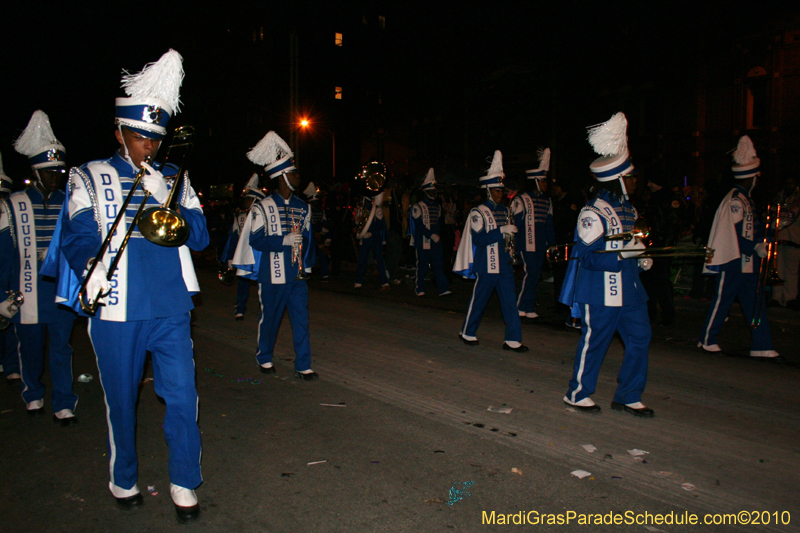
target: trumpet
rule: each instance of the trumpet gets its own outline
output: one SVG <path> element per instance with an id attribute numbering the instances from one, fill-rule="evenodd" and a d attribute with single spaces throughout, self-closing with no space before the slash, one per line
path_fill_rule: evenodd
<path id="1" fill-rule="evenodd" d="M 298 281 L 307 280 L 308 278 L 303 265 L 303 247 L 302 243 L 292 246 L 292 254 L 291 263 L 298 266 L 298 271 L 297 275 L 294 279 Z M 301 233 L 300 222 L 293 216 L 295 215 L 289 213 L 287 208 L 287 218 L 290 218 L 292 225 L 292 233 Z"/>
<path id="2" fill-rule="evenodd" d="M 604 237 L 604 241 L 617 241 L 621 240 L 625 241 L 629 241 L 637 238 L 643 240 L 647 239 L 650 234 L 650 229 L 649 225 L 645 219 L 639 216 L 634 223 L 634 229 L 626 232 L 611 235 L 607 235 Z"/>
<path id="3" fill-rule="evenodd" d="M 504 234 L 505 242 L 505 251 L 510 255 L 509 264 L 515 266 L 519 265 L 520 261 L 515 249 L 515 234 L 511 233 Z M 509 216 L 509 222 L 512 222 L 512 220 Z"/>
<path id="4" fill-rule="evenodd" d="M 9 290 L 7 292 L 8 298 L 5 300 L 11 303 L 8 310 L 12 317 L 18 312 L 19 308 L 24 302 L 24 296 L 22 292 Z M 10 324 L 10 318 L 0 315 L 0 331 L 6 330 Z"/>
<path id="5" fill-rule="evenodd" d="M 189 235 L 188 223 L 176 210 L 178 199 L 177 193 L 182 187 L 182 182 L 185 171 L 185 164 L 193 143 L 194 128 L 190 126 L 182 126 L 173 132 L 173 143 L 168 146 L 165 161 L 177 158 L 172 152 L 173 148 L 189 148 L 182 153 L 178 173 L 173 182 L 172 188 L 165 204 L 161 207 L 145 210 L 145 205 L 151 193 L 144 191 L 144 196 L 111 264 L 108 268 L 107 280 L 111 282 L 120 260 L 134 229 L 138 226 L 143 237 L 155 244 L 171 247 L 179 246 L 185 243 Z M 130 191 L 122 203 L 118 215 L 108 230 L 105 238 L 96 256 L 89 261 L 89 266 L 79 290 L 78 297 L 82 310 L 89 315 L 95 315 L 100 304 L 99 299 L 110 294 L 99 291 L 93 300 L 88 300 L 86 293 L 88 282 L 98 263 L 102 260 L 108 249 L 119 225 L 126 215 L 126 211 L 148 169 L 142 168 L 136 174 Z M 149 164 L 153 159 L 148 154 L 143 161 Z M 147 221 L 142 217 L 146 215 Z"/>
<path id="6" fill-rule="evenodd" d="M 759 267 L 756 289 L 756 292 L 750 325 L 752 329 L 758 328 L 761 323 L 761 314 L 763 307 L 763 294 L 765 287 L 783 285 L 785 282 L 781 279 L 777 270 L 777 261 L 778 249 L 776 240 L 779 227 L 780 227 L 780 204 L 774 209 L 775 217 L 772 216 L 773 210 L 770 205 L 767 208 L 767 214 L 764 241 L 767 247 L 767 253 L 766 257 L 761 259 Z"/>

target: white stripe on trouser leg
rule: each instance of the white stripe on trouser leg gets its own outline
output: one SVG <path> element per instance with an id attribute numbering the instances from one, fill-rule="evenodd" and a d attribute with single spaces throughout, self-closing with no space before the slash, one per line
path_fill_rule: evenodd
<path id="1" fill-rule="evenodd" d="M 520 306 L 521 299 L 525 291 L 527 279 L 528 279 L 528 262 L 524 258 L 520 252 L 520 257 L 522 257 L 523 269 L 525 274 L 523 278 L 519 295 L 516 304 L 518 311 Z"/>
<path id="2" fill-rule="evenodd" d="M 571 402 L 576 403 L 576 394 L 582 390 L 582 375 L 584 370 L 586 354 L 589 346 L 591 334 L 590 316 L 589 309 L 589 304 L 585 304 L 584 316 L 587 328 L 587 332 L 585 337 L 583 350 L 581 351 L 580 363 L 576 379 L 578 386 L 573 392 L 571 396 Z"/>
<path id="3" fill-rule="evenodd" d="M 262 283 L 258 281 L 258 290 L 259 302 L 261 309 L 261 316 L 258 324 L 257 331 L 257 339 L 256 362 L 258 364 L 260 364 L 257 359 L 260 354 L 260 343 L 261 327 L 264 320 L 265 313 L 264 308 L 262 297 Z"/>
<path id="4" fill-rule="evenodd" d="M 114 474 L 114 467 L 116 459 L 116 449 L 114 435 L 114 430 L 110 415 L 110 409 L 107 398 L 106 391 L 103 381 L 103 377 L 97 356 L 97 353 L 92 336 L 92 320 L 91 317 L 88 321 L 88 325 L 87 330 L 93 350 L 95 353 L 96 364 L 98 369 L 98 376 L 100 380 L 103 391 L 105 407 L 106 407 L 106 415 L 108 430 L 108 434 L 110 453 L 109 467 L 110 481 L 113 485 L 117 486 Z"/>
<path id="5" fill-rule="evenodd" d="M 467 326 L 469 323 L 469 321 L 472 310 L 476 292 L 480 277 L 480 275 L 476 273 L 476 280 L 473 287 L 473 291 L 469 306 L 464 324 L 462 328 L 462 335 L 466 333 Z"/>
<path id="6" fill-rule="evenodd" d="M 716 297 L 716 301 L 714 309 L 710 318 L 708 324 L 704 337 L 702 344 L 708 346 L 708 339 L 710 332 L 710 330 L 716 318 L 719 307 L 721 300 L 725 278 L 725 274 L 724 270 L 721 274 L 718 291 Z"/>

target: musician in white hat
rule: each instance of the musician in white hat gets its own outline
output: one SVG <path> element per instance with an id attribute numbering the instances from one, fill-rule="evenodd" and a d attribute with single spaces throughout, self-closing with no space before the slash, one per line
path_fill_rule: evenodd
<path id="1" fill-rule="evenodd" d="M 311 210 L 311 230 L 315 238 L 313 239 L 317 245 L 316 254 L 319 270 L 320 279 L 324 282 L 328 282 L 330 275 L 330 269 L 331 241 L 330 226 L 326 214 L 322 206 L 322 201 L 320 189 L 312 182 L 309 182 L 304 192 L 306 198 Z"/>
<path id="2" fill-rule="evenodd" d="M 434 274 L 439 296 L 446 296 L 452 294 L 449 288 L 449 284 L 444 272 L 443 252 L 441 239 L 442 231 L 442 208 L 436 200 L 437 193 L 434 169 L 430 168 L 420 188 L 423 194 L 423 198 L 412 206 L 410 221 L 411 241 L 416 250 L 417 260 L 415 294 L 422 297 L 425 293 L 425 281 L 429 266 Z"/>
<path id="3" fill-rule="evenodd" d="M 747 325 L 753 325 L 749 355 L 754 358 L 772 361 L 779 360 L 779 354 L 774 350 L 763 291 L 758 289 L 758 273 L 761 262 L 767 255 L 767 245 L 763 242 L 764 226 L 755 222 L 754 207 L 750 194 L 761 174 L 761 166 L 751 139 L 746 135 L 741 137 L 733 154 L 734 163 L 732 170 L 736 183 L 723 200 L 717 210 L 709 237 L 708 246 L 715 251 L 712 258 L 705 266 L 704 272 L 716 276 L 716 284 L 697 346 L 704 351 L 713 353 L 722 351 L 718 343 L 718 336 L 734 301 L 738 297 Z M 754 310 L 759 314 L 754 317 Z"/>
<path id="4" fill-rule="evenodd" d="M 25 190 L 14 193 L 0 202 L 0 291 L 4 299 L 7 290 L 22 292 L 24 300 L 16 314 L 9 313 L 9 300 L 0 302 L 0 312 L 13 323 L 14 331 L 5 334 L 19 338 L 18 350 L 22 384 L 22 396 L 30 415 L 43 414 L 45 385 L 41 382 L 45 357 L 45 340 L 49 335 L 49 367 L 52 384 L 52 407 L 55 421 L 64 426 L 76 424 L 78 420 L 74 413 L 78 400 L 72 389 L 72 350 L 69 341 L 76 315 L 72 311 L 59 307 L 55 302 L 56 285 L 51 279 L 43 277 L 41 270 L 51 242 L 58 214 L 65 199 L 65 193 L 61 188 L 65 174 L 65 148 L 55 137 L 48 117 L 42 110 L 33 113 L 28 125 L 15 143 L 16 151 L 28 157 L 34 177 L 33 184 Z"/>
<path id="5" fill-rule="evenodd" d="M 21 382 L 21 376 L 19 372 L 18 341 L 12 327 L 8 327 L 4 330 L 0 331 L 0 365 L 8 383 L 13 384 Z M 1 155 L 0 158 L 0 201 L 8 197 L 13 192 L 13 181 L 10 177 L 6 175 L 3 169 Z M 4 263 L 0 260 L 0 268 L 3 268 Z M 0 294 L 0 298 L 4 298 L 4 294 Z"/>
<path id="6" fill-rule="evenodd" d="M 505 192 L 502 153 L 496 150 L 486 176 L 479 178 L 479 183 L 485 194 L 485 202 L 469 211 L 456 258 L 453 271 L 465 277 L 476 278 L 473 292 L 459 337 L 466 344 L 471 346 L 478 345 L 477 332 L 485 308 L 493 292 L 497 291 L 505 324 L 505 334 L 502 349 L 518 352 L 528 352 L 528 347 L 522 344 L 521 320 L 516 309 L 516 290 L 509 246 L 509 242 L 517 231 L 508 208 L 503 203 Z"/>
<path id="7" fill-rule="evenodd" d="M 201 251 L 208 246 L 209 237 L 202 207 L 187 177 L 176 183 L 164 179 L 179 172 L 171 162 L 162 166 L 146 160 L 156 156 L 170 118 L 179 110 L 179 91 L 183 78 L 182 57 L 172 49 L 138 73 L 123 76 L 123 86 L 129 97 L 116 99 L 115 118 L 118 151 L 108 159 L 93 161 L 71 170 L 68 204 L 59 221 L 61 236 L 59 262 L 51 267 L 59 271 L 59 282 L 66 278 L 64 263 L 76 279 L 85 279 L 86 304 L 97 300 L 103 305 L 89 320 L 89 333 L 96 355 L 107 410 L 110 475 L 109 488 L 121 508 L 140 507 L 144 502 L 138 486 L 138 459 L 136 449 L 136 401 L 148 350 L 152 354 L 155 392 L 167 403 L 163 429 L 169 450 L 170 492 L 179 522 L 195 521 L 201 513 L 195 490 L 202 482 L 200 465 L 201 449 L 190 315 L 193 294 L 200 292 L 189 250 Z M 181 246 L 160 246 L 143 237 L 138 221 L 125 248 L 119 249 L 142 201 L 148 207 L 159 207 L 166 202 L 173 185 L 181 186 L 177 196 L 180 213 L 188 225 L 188 240 Z M 59 291 L 72 307 L 81 310 L 75 285 Z M 115 219 L 120 222 L 103 257 L 96 257 Z M 139 172 L 145 173 L 123 215 L 121 207 Z M 121 259 L 109 282 L 108 269 L 115 257 Z"/>
<path id="8" fill-rule="evenodd" d="M 636 181 L 627 145 L 627 119 L 623 113 L 617 113 L 609 121 L 589 129 L 589 142 L 600 156 L 589 167 L 597 182 L 594 196 L 578 215 L 577 242 L 572 253 L 561 301 L 567 304 L 575 302 L 581 306 L 582 328 L 574 365 L 573 375 L 563 402 L 580 412 L 599 413 L 601 408 L 590 397 L 595 391 L 600 368 L 615 332 L 619 333 L 626 348 L 617 378 L 617 388 L 610 408 L 644 418 L 654 417 L 654 412 L 640 401 L 646 384 L 651 329 L 647 311 L 647 296 L 639 279 L 639 271 L 652 267 L 652 258 L 637 259 L 644 251 L 644 245 L 637 237 L 626 240 L 607 240 L 614 235 L 631 231 L 638 216 L 627 195 L 635 189 Z M 565 298 L 565 292 L 571 292 L 571 298 Z"/>

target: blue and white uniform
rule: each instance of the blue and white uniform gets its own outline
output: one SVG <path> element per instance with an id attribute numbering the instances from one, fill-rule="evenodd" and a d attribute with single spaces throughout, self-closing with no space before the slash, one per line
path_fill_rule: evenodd
<path id="1" fill-rule="evenodd" d="M 706 346 L 716 345 L 718 336 L 733 303 L 738 297 L 747 325 L 751 323 L 756 297 L 764 298 L 763 294 L 756 295 L 760 260 L 754 250 L 755 245 L 763 239 L 763 227 L 756 225 L 754 219 L 754 207 L 747 190 L 738 184 L 725 196 L 718 209 L 712 226 L 708 246 L 715 251 L 711 263 L 703 270 L 709 274 L 716 274 L 716 286 L 700 336 L 700 342 Z M 766 317 L 767 306 L 762 301 L 759 327 L 752 330 L 751 351 L 767 351 L 773 349 L 770 327 Z"/>
<path id="2" fill-rule="evenodd" d="M 242 229 L 247 218 L 249 211 L 243 210 L 236 213 L 229 235 L 227 242 L 222 254 L 220 261 L 225 264 L 232 260 L 241 234 Z M 250 283 L 250 279 L 256 279 L 245 276 L 237 275 L 237 292 L 235 310 L 236 314 L 245 315 L 247 308 L 247 302 L 249 299 Z"/>
<path id="3" fill-rule="evenodd" d="M 0 202 L 0 264 L 0 287 L 4 296 L 6 290 L 22 291 L 25 300 L 12 320 L 14 332 L 6 332 L 9 337 L 16 335 L 19 341 L 17 348 L 23 386 L 22 398 L 27 403 L 43 399 L 45 388 L 40 380 L 44 367 L 45 338 L 49 334 L 49 368 L 53 384 L 52 405 L 54 413 L 67 409 L 74 412 L 79 398 L 72 392 L 72 350 L 69 341 L 76 314 L 55 304 L 56 283 L 52 280 L 44 278 L 41 272 L 43 260 L 48 252 L 60 211 L 66 195 L 62 190 L 53 191 L 46 200 L 38 188 L 31 188 L 15 193 Z"/>
<path id="4" fill-rule="evenodd" d="M 526 192 L 516 196 L 511 204 L 511 212 L 514 218 L 514 222 L 518 230 L 515 243 L 516 251 L 523 263 L 524 276 L 517 301 L 517 308 L 520 316 L 535 317 L 536 287 L 539 280 L 547 248 L 556 243 L 551 200 L 544 193 Z"/>
<path id="5" fill-rule="evenodd" d="M 573 374 L 566 397 L 574 405 L 594 393 L 601 364 L 615 332 L 619 332 L 625 348 L 622 365 L 617 378 L 617 389 L 613 400 L 624 405 L 639 403 L 646 384 L 648 362 L 648 351 L 651 333 L 646 303 L 647 295 L 639 279 L 640 269 L 636 258 L 620 259 L 618 253 L 594 253 L 603 250 L 622 250 L 623 241 L 605 241 L 603 237 L 632 230 L 638 214 L 628 200 L 623 200 L 602 189 L 599 193 L 580 213 L 577 226 L 577 240 L 572 257 L 577 259 L 577 268 L 570 269 L 574 276 L 574 301 L 580 305 L 582 317 L 582 332 L 577 351 Z"/>
<path id="6" fill-rule="evenodd" d="M 328 250 L 331 244 L 330 226 L 325 213 L 321 206 L 316 210 L 312 205 L 311 210 L 311 229 L 315 237 L 318 247 L 326 247 Z M 319 265 L 319 274 L 322 279 L 327 279 L 330 275 L 330 257 L 328 253 L 322 252 L 316 254 Z"/>
<path id="7" fill-rule="evenodd" d="M 454 272 L 466 277 L 472 277 L 476 279 L 461 334 L 467 340 L 474 340 L 484 311 L 493 291 L 497 291 L 505 324 L 505 341 L 518 342 L 522 341 L 521 322 L 516 307 L 516 292 L 513 268 L 510 264 L 510 256 L 505 248 L 505 238 L 499 227 L 510 224 L 510 214 L 508 208 L 489 199 L 470 211 L 462 236 L 454 268 Z"/>
<path id="8" fill-rule="evenodd" d="M 355 284 L 363 284 L 364 278 L 368 264 L 369 254 L 372 250 L 376 262 L 381 286 L 388 284 L 388 274 L 385 264 L 383 254 L 383 246 L 386 242 L 388 234 L 388 229 L 384 217 L 382 208 L 379 206 L 375 208 L 375 214 L 369 226 L 364 230 L 364 234 L 371 233 L 369 237 L 360 239 L 359 256 L 356 271 Z"/>
<path id="9" fill-rule="evenodd" d="M 449 284 L 444 273 L 443 252 L 441 238 L 442 233 L 441 222 L 442 208 L 438 203 L 427 198 L 423 198 L 420 202 L 413 205 L 411 213 L 411 223 L 413 244 L 416 250 L 417 260 L 415 291 L 418 295 L 424 293 L 425 280 L 430 266 L 434 274 L 438 291 L 440 295 L 449 291 Z"/>
<path id="10" fill-rule="evenodd" d="M 169 473 L 172 484 L 192 490 L 202 482 L 200 468 L 201 446 L 197 422 L 198 406 L 190 325 L 192 298 L 199 290 L 189 250 L 203 250 L 210 243 L 206 223 L 199 200 L 186 177 L 179 198 L 180 211 L 191 229 L 187 244 L 179 247 L 164 247 L 148 242 L 135 227 L 110 283 L 111 292 L 95 316 L 90 318 L 88 330 L 96 355 L 107 408 L 110 479 L 114 486 L 126 490 L 134 489 L 138 476 L 138 462 L 135 443 L 136 403 L 147 351 L 152 353 L 155 392 L 167 402 L 163 429 L 169 448 Z M 137 169 L 118 152 L 109 159 L 91 162 L 71 170 L 68 202 L 59 221 L 60 230 L 59 293 L 75 310 L 81 309 L 77 300 L 77 281 L 83 278 L 88 261 L 95 257 L 133 183 Z M 137 189 L 102 261 L 107 267 L 113 259 L 143 197 L 142 189 Z M 66 284 L 65 263 L 72 272 L 72 283 Z M 156 207 L 159 203 L 150 195 L 146 205 Z M 174 166 L 161 169 L 165 175 L 174 174 Z"/>
<path id="11" fill-rule="evenodd" d="M 288 309 L 293 335 L 293 339 L 296 356 L 294 364 L 295 371 L 301 372 L 310 370 L 311 358 L 308 313 L 308 286 L 305 280 L 295 280 L 299 270 L 299 262 L 292 262 L 293 247 L 284 245 L 284 237 L 293 231 L 294 226 L 301 228 L 302 240 L 303 268 L 309 273 L 313 264 L 309 263 L 311 243 L 311 214 L 308 204 L 292 194 L 288 200 L 276 193 L 254 204 L 245 223 L 233 261 L 235 267 L 256 273 L 259 285 L 259 296 L 262 310 L 259 324 L 258 345 L 255 358 L 260 366 L 272 362 L 275 344 L 284 311 Z"/>

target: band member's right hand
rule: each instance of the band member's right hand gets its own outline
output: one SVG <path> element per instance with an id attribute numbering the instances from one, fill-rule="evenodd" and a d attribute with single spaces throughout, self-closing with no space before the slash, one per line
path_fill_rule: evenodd
<path id="1" fill-rule="evenodd" d="M 109 292 L 109 282 L 107 278 L 108 271 L 106 266 L 100 261 L 95 267 L 91 274 L 86 286 L 87 297 L 90 305 L 92 304 L 95 298 L 101 291 L 104 296 Z M 102 297 L 98 298 L 98 302 L 102 302 Z"/>
<path id="2" fill-rule="evenodd" d="M 645 250 L 645 244 L 638 238 L 634 238 L 627 242 L 623 246 L 623 250 L 619 252 L 619 259 L 625 259 L 632 258 L 642 254 Z"/>
<path id="3" fill-rule="evenodd" d="M 283 241 L 283 246 L 290 246 L 294 247 L 302 245 L 302 233 L 290 233 L 285 235 Z"/>
<path id="4" fill-rule="evenodd" d="M 768 253 L 767 244 L 763 242 L 759 242 L 754 246 L 754 250 L 757 255 L 761 258 L 765 258 L 766 257 Z"/>
<path id="5" fill-rule="evenodd" d="M 142 162 L 142 167 L 147 170 L 147 174 L 142 178 L 142 187 L 151 194 L 156 201 L 163 204 L 167 199 L 169 195 L 168 188 L 162 173 L 156 170 L 146 162 Z"/>
<path id="6" fill-rule="evenodd" d="M 506 234 L 514 234 L 518 231 L 516 226 L 512 224 L 508 224 L 508 225 L 501 226 L 500 229 L 501 233 Z"/>
<path id="7" fill-rule="evenodd" d="M 367 232 L 363 234 L 362 239 L 367 239 L 371 238 L 372 235 L 371 232 Z"/>
<path id="8" fill-rule="evenodd" d="M 431 236 L 431 240 L 435 243 L 439 243 L 440 239 L 440 236 L 437 234 L 432 234 Z"/>
<path id="9" fill-rule="evenodd" d="M 0 314 L 4 317 L 9 319 L 13 317 L 16 313 L 12 313 L 10 309 L 13 304 L 14 303 L 8 300 L 3 300 L 5 301 L 0 302 Z"/>

